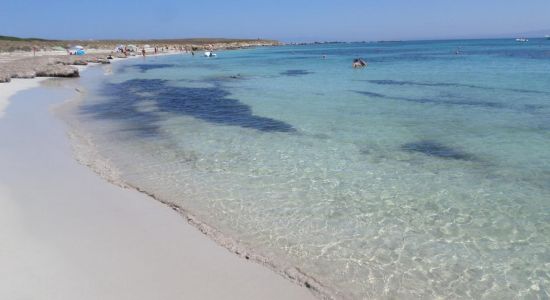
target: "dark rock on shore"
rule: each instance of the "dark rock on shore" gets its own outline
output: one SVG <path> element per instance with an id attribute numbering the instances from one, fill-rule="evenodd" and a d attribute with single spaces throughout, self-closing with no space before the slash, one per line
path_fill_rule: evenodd
<path id="1" fill-rule="evenodd" d="M 12 78 L 32 78 L 36 77 L 36 72 L 33 70 L 23 70 L 21 71 L 16 73 L 12 75 Z"/>
<path id="2" fill-rule="evenodd" d="M 76 65 L 86 65 L 90 63 L 109 64 L 108 55 L 98 54 L 100 55 L 68 56 L 51 56 L 29 57 L 7 62 L 0 64 L 0 82 L 9 82 L 11 78 L 23 78 L 46 77 L 79 77 L 79 70 L 73 66 Z"/>
<path id="3" fill-rule="evenodd" d="M 56 64 L 58 65 L 51 65 L 41 66 L 38 71 L 37 69 L 36 76 L 39 77 L 79 77 L 79 72 L 77 68 L 73 66 L 71 66 Z"/>
<path id="4" fill-rule="evenodd" d="M 0 74 L 0 83 L 9 82 L 11 81 L 11 77 L 7 75 L 3 74 Z"/>
<path id="5" fill-rule="evenodd" d="M 77 65 L 88 65 L 88 62 L 84 60 L 78 59 L 79 60 L 75 60 L 71 63 L 68 64 Z"/>

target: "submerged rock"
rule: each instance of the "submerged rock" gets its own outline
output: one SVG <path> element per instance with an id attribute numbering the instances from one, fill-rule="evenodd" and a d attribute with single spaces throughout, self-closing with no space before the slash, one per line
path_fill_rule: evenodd
<path id="1" fill-rule="evenodd" d="M 430 156 L 442 158 L 446 159 L 465 160 L 472 160 L 474 159 L 473 155 L 451 147 L 442 144 L 435 141 L 425 140 L 420 140 L 422 141 L 413 142 L 405 144 L 401 146 L 402 150 L 409 152 L 415 152 L 424 154 Z"/>

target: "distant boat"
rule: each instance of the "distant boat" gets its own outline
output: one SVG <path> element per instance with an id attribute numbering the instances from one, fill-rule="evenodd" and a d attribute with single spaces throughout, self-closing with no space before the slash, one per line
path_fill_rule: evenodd
<path id="1" fill-rule="evenodd" d="M 204 51 L 204 56 L 207 57 L 215 57 L 218 55 L 210 51 L 206 51 L 205 53 Z"/>
<path id="2" fill-rule="evenodd" d="M 526 38 L 516 38 L 516 41 L 519 42 L 527 42 L 530 41 Z"/>

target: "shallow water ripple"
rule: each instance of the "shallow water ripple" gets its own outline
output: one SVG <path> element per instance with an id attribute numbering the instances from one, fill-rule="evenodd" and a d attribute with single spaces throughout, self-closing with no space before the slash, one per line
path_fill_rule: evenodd
<path id="1" fill-rule="evenodd" d="M 542 53 L 550 50 L 550 44 L 518 44 L 512 40 L 471 41 L 408 42 L 294 46 L 223 52 L 214 60 L 179 55 L 139 63 L 146 67 L 129 66 L 96 84 L 90 83 L 89 90 L 97 91 L 85 100 L 77 113 L 81 121 L 79 129 L 90 133 L 100 152 L 119 169 L 124 180 L 165 201 L 182 207 L 251 250 L 271 259 L 274 266 L 296 266 L 344 299 L 549 299 L 550 293 L 550 136 L 549 127 L 550 61 Z M 349 65 L 356 56 L 369 60 L 369 69 L 353 70 Z M 458 47 L 464 55 L 454 55 Z"/>

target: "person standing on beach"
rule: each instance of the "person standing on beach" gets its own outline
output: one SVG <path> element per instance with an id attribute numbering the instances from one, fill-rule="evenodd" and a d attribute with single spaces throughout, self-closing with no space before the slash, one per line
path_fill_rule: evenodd
<path id="1" fill-rule="evenodd" d="M 146 54 L 145 48 L 142 48 L 142 54 L 144 58 Z"/>

